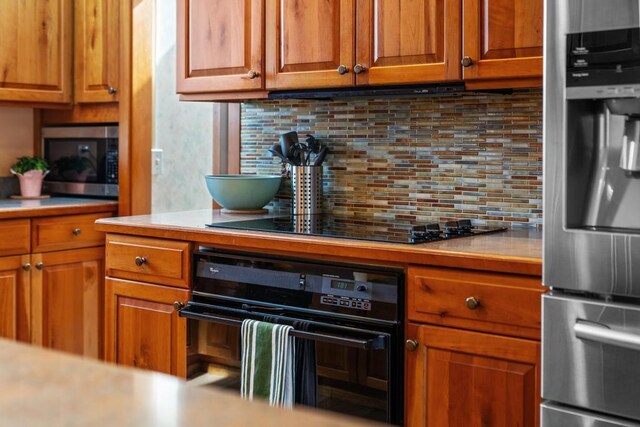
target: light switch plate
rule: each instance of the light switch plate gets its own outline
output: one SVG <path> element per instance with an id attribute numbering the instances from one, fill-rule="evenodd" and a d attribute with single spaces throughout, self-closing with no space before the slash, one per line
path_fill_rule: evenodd
<path id="1" fill-rule="evenodd" d="M 163 150 L 158 148 L 151 149 L 152 153 L 151 159 L 152 163 L 151 167 L 152 171 L 152 175 L 157 175 L 162 174 L 163 170 Z"/>

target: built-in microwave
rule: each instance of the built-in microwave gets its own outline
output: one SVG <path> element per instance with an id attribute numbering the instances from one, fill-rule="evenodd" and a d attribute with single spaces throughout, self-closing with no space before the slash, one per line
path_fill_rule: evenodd
<path id="1" fill-rule="evenodd" d="M 118 126 L 110 126 L 46 127 L 42 128 L 42 150 L 43 156 L 49 164 L 50 172 L 45 179 L 43 190 L 48 193 L 63 195 L 75 195 L 114 198 L 118 198 Z"/>

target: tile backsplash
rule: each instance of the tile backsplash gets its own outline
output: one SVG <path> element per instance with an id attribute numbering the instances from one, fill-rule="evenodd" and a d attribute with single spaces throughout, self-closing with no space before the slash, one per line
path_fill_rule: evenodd
<path id="1" fill-rule="evenodd" d="M 542 223 L 542 95 L 540 90 L 522 90 L 512 94 L 472 93 L 420 98 L 324 100 L 282 100 L 249 102 L 242 105 L 242 142 L 241 163 L 242 173 L 280 173 L 279 163 L 267 153 L 267 148 L 278 141 L 279 134 L 296 129 L 303 140 L 306 133 L 311 133 L 329 146 L 332 151 L 325 162 L 323 212 L 345 215 L 396 217 L 422 221 L 442 221 L 452 218 L 471 218 L 479 223 L 534 226 Z M 287 179 L 272 206 L 285 209 L 290 205 L 290 183 Z"/>

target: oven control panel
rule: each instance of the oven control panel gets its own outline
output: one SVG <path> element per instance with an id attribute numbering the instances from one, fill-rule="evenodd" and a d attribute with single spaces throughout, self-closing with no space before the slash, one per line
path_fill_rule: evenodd
<path id="1" fill-rule="evenodd" d="M 329 305 L 347 308 L 352 308 L 361 310 L 370 311 L 371 309 L 371 302 L 368 300 L 364 300 L 355 298 L 345 297 L 341 297 L 333 295 L 323 295 L 320 300 L 321 304 Z"/>

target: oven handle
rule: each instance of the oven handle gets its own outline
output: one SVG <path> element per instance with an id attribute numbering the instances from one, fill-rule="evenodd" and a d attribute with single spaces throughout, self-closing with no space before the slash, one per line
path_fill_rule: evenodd
<path id="1" fill-rule="evenodd" d="M 618 331 L 611 329 L 606 325 L 579 320 L 577 320 L 574 327 L 575 336 L 580 339 L 587 340 L 603 344 L 630 349 L 636 351 L 640 351 L 640 335 L 631 334 L 626 332 Z"/>
<path id="2" fill-rule="evenodd" d="M 291 336 L 303 339 L 308 339 L 321 342 L 368 350 L 376 350 L 385 349 L 386 345 L 386 336 L 380 335 L 371 339 L 359 339 L 320 333 L 302 331 L 293 329 L 290 333 Z M 209 321 L 222 324 L 236 326 L 242 326 L 243 320 L 222 316 L 192 312 L 186 308 L 179 311 L 179 316 L 192 319 Z"/>

